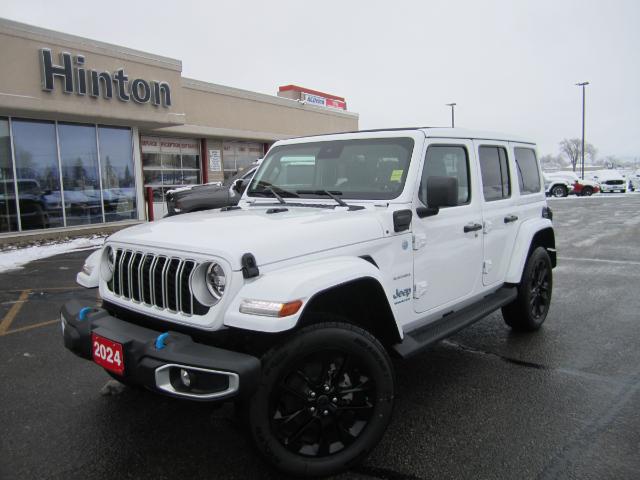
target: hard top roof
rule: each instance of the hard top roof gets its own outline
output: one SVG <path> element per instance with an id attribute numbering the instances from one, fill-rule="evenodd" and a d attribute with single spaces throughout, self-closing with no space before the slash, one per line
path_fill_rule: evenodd
<path id="1" fill-rule="evenodd" d="M 477 130 L 460 128 L 436 127 L 401 127 L 399 128 L 386 128 L 362 130 L 345 132 L 339 132 L 300 137 L 295 137 L 308 139 L 319 138 L 334 135 L 348 134 L 352 135 L 357 134 L 363 134 L 377 132 L 421 131 L 429 138 L 473 139 L 501 141 L 531 144 L 535 144 L 535 142 L 516 135 L 504 133 Z"/>

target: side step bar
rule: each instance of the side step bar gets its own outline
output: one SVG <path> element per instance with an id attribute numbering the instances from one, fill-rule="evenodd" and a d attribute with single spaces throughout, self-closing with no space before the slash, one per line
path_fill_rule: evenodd
<path id="1" fill-rule="evenodd" d="M 516 299 L 517 295 L 517 287 L 503 287 L 480 301 L 461 310 L 445 315 L 441 318 L 406 334 L 402 342 L 392 346 L 394 351 L 404 358 L 410 357 L 443 339 L 450 336 L 463 328 L 479 320 Z"/>

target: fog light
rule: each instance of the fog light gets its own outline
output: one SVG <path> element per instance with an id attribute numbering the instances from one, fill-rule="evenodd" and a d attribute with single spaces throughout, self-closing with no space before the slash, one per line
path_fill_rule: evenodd
<path id="1" fill-rule="evenodd" d="M 180 371 L 180 378 L 183 385 L 188 388 L 191 386 L 192 382 L 192 375 L 188 370 L 182 369 Z"/>

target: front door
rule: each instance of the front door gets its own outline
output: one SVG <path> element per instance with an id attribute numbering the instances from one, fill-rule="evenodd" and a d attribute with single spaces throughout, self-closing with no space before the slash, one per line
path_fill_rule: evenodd
<path id="1" fill-rule="evenodd" d="M 414 212 L 413 228 L 414 234 L 414 310 L 418 313 L 429 312 L 447 308 L 447 304 L 459 301 L 471 296 L 480 288 L 482 269 L 482 222 L 481 197 L 476 190 L 478 186 L 475 163 L 472 159 L 473 145 L 471 141 L 446 139 L 439 143 L 433 143 L 428 146 L 425 157 L 419 189 L 414 198 L 415 207 L 426 206 L 426 186 L 428 176 L 452 176 L 458 180 L 458 205 L 440 209 L 436 215 L 421 218 Z"/>

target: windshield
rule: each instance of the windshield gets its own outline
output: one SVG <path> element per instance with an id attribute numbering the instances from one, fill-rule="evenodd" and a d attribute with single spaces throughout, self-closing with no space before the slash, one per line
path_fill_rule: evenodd
<path id="1" fill-rule="evenodd" d="M 265 159 L 249 186 L 248 195 L 273 197 L 274 191 L 283 197 L 326 198 L 328 192 L 343 198 L 356 199 L 392 199 L 398 197 L 402 191 L 407 173 L 414 142 L 412 138 L 384 138 L 378 139 L 338 140 L 299 144 L 284 145 L 273 148 Z"/>

